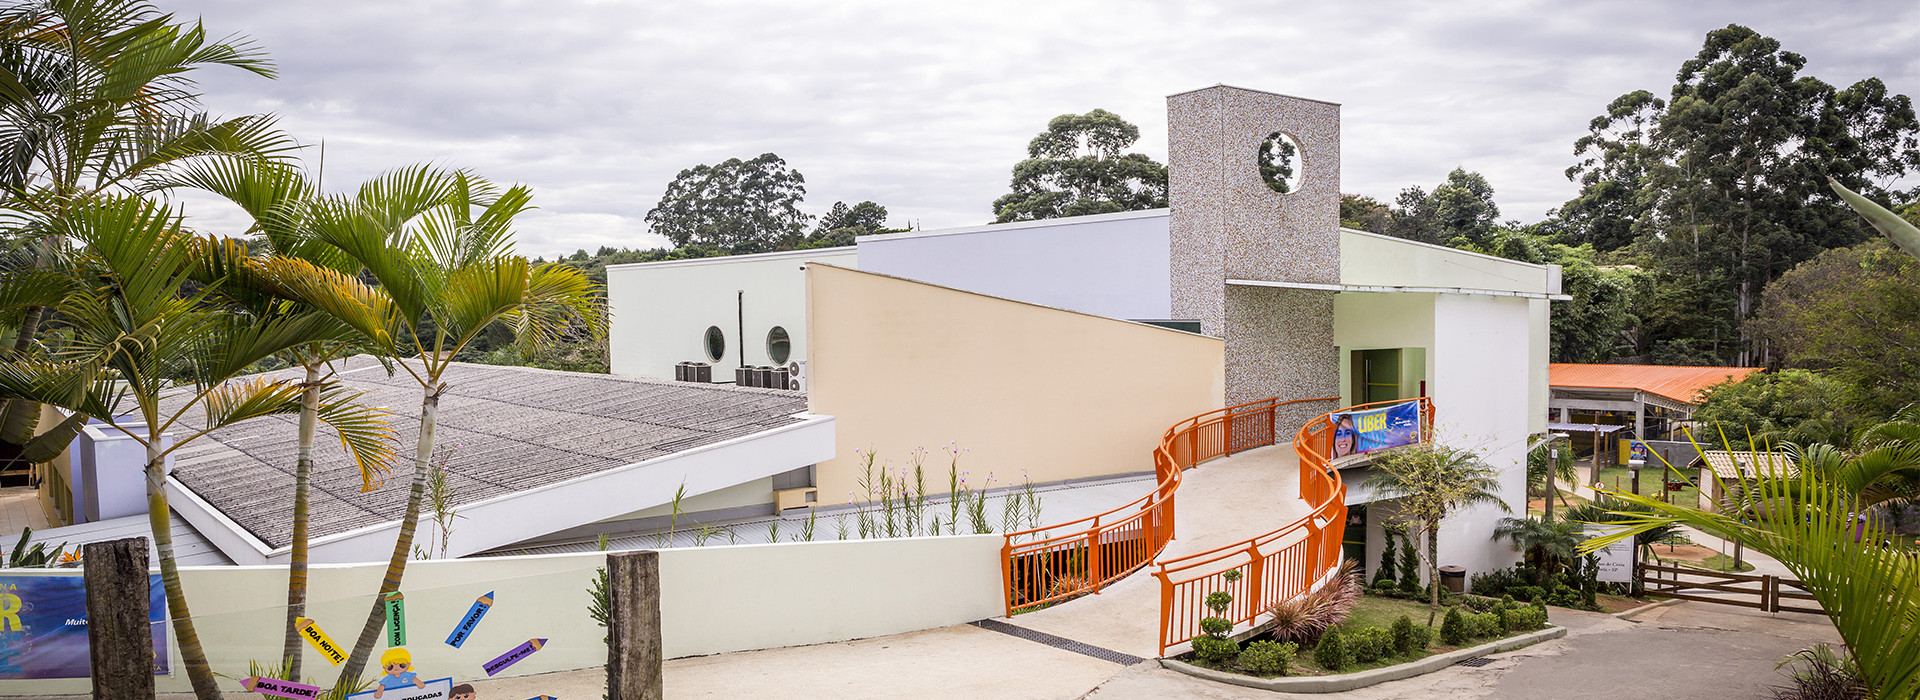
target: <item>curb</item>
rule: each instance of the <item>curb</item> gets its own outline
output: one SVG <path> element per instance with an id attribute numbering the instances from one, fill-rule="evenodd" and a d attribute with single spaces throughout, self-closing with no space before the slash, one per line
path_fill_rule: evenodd
<path id="1" fill-rule="evenodd" d="M 1611 616 L 1619 619 L 1631 621 L 1634 617 L 1657 608 L 1665 607 L 1679 604 L 1684 601 L 1680 599 L 1668 599 L 1637 607 L 1632 609 L 1612 614 Z"/>
<path id="2" fill-rule="evenodd" d="M 1470 648 L 1439 654 L 1403 664 L 1354 673 L 1330 676 L 1261 678 L 1212 670 L 1169 659 L 1159 659 L 1163 667 L 1198 678 L 1235 685 L 1279 692 L 1308 693 L 1328 693 L 1352 690 L 1390 681 L 1403 679 L 1438 671 L 1462 660 L 1497 652 L 1506 651 L 1565 636 L 1568 630 L 1563 627 L 1549 627 L 1540 631 L 1496 641 Z"/>

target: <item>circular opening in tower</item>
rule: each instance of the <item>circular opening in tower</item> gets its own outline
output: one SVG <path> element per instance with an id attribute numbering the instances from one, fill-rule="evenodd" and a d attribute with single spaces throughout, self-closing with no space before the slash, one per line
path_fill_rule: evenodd
<path id="1" fill-rule="evenodd" d="M 1283 194 L 1298 190 L 1302 173 L 1300 154 L 1301 150 L 1293 137 L 1281 132 L 1274 132 L 1265 138 L 1259 146 L 1258 163 L 1262 179 L 1272 191 Z"/>

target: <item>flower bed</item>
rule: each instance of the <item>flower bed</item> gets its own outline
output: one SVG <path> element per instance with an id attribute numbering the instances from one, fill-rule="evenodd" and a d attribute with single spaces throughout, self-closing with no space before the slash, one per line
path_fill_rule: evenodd
<path id="1" fill-rule="evenodd" d="M 1319 634 L 1301 635 L 1300 625 L 1284 620 L 1269 621 L 1264 631 L 1239 643 L 1219 635 L 1194 639 L 1192 651 L 1175 659 L 1205 669 L 1262 678 L 1286 676 L 1322 676 L 1346 674 L 1408 663 L 1431 656 L 1535 632 L 1546 627 L 1545 605 L 1523 605 L 1508 599 L 1497 600 L 1467 596 L 1455 597 L 1435 619 L 1435 625 L 1428 626 L 1429 606 L 1414 601 L 1367 595 L 1357 597 L 1342 617 Z"/>

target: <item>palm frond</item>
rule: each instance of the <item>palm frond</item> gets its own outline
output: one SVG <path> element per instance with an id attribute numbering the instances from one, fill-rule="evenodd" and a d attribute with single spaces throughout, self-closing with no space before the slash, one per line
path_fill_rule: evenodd
<path id="1" fill-rule="evenodd" d="M 343 449 L 354 459 L 361 473 L 363 492 L 374 489 L 391 470 L 396 451 L 397 438 L 388 420 L 391 413 L 384 409 L 364 405 L 364 392 L 349 392 L 335 388 L 324 393 L 318 411 L 319 420 L 333 429 L 341 441 Z"/>

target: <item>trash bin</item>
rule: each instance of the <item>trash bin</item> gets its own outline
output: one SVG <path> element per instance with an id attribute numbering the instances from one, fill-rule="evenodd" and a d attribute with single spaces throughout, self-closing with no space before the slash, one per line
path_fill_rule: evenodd
<path id="1" fill-rule="evenodd" d="M 1466 571 L 1463 567 L 1455 566 L 1441 566 L 1439 570 L 1442 585 L 1450 592 L 1456 594 L 1465 593 Z"/>

